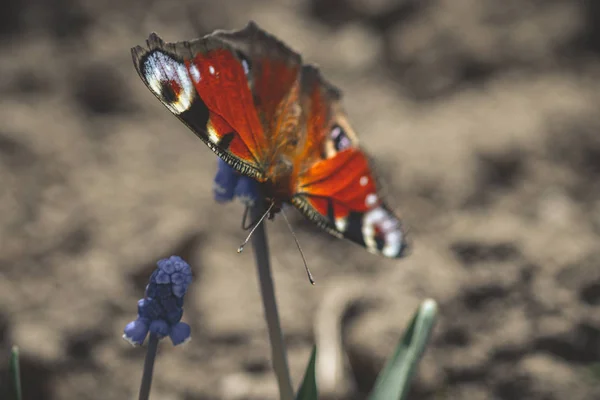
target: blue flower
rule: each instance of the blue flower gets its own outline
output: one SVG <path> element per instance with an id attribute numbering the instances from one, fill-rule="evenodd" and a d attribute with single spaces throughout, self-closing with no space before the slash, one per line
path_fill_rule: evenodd
<path id="1" fill-rule="evenodd" d="M 213 189 L 214 197 L 217 202 L 224 203 L 231 201 L 237 197 L 244 205 L 252 206 L 259 197 L 258 183 L 253 179 L 240 174 L 236 171 L 224 161 L 219 158 L 218 163 L 218 169 L 214 180 Z"/>
<path id="2" fill-rule="evenodd" d="M 133 345 L 141 345 L 144 341 L 149 331 L 150 319 L 138 317 L 135 321 L 128 323 L 124 330 L 123 338 L 129 342 Z"/>
<path id="3" fill-rule="evenodd" d="M 184 260 L 177 256 L 172 256 L 157 262 L 158 267 L 152 274 L 146 289 L 146 296 L 138 301 L 138 318 L 127 325 L 124 330 L 123 338 L 133 345 L 142 345 L 149 332 L 156 334 L 159 338 L 170 337 L 175 346 L 189 340 L 191 335 L 191 329 L 188 324 L 181 322 L 183 311 L 184 296 L 192 279 L 191 268 Z"/>
<path id="4" fill-rule="evenodd" d="M 170 334 L 170 337 L 174 345 L 177 345 L 185 342 L 190 337 L 191 333 L 191 329 L 189 325 L 181 322 L 172 327 Z"/>

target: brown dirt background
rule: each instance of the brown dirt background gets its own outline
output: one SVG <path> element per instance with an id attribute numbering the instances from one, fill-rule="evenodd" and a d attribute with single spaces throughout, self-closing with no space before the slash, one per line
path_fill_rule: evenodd
<path id="1" fill-rule="evenodd" d="M 11 344 L 21 345 L 25 399 L 136 399 L 144 353 L 121 340 L 123 326 L 134 317 L 136 304 L 157 258 L 177 253 L 191 263 L 196 277 L 189 295 L 184 319 L 193 326 L 193 341 L 180 349 L 165 342 L 160 349 L 152 398 L 169 400 L 278 398 L 251 251 L 238 255 L 235 250 L 246 234 L 240 230 L 241 204 L 216 205 L 210 196 L 216 157 L 161 106 L 141 83 L 132 65 L 129 50 L 154 30 L 169 41 L 191 39 L 218 28 L 238 29 L 251 18 L 323 68 L 325 76 L 344 91 L 346 109 L 365 147 L 375 158 L 391 204 L 411 227 L 414 251 L 405 261 L 390 261 L 368 254 L 359 247 L 324 235 L 295 214 L 292 221 L 318 284 L 308 285 L 294 242 L 281 218 L 268 225 L 276 286 L 294 382 L 299 383 L 315 337 L 313 323 L 324 312 L 326 321 L 342 316 L 343 304 L 360 302 L 343 317 L 344 341 L 360 399 L 371 385 L 419 302 L 430 296 L 439 302 L 441 317 L 412 389 L 411 399 L 600 399 L 600 84 L 600 2 L 578 0 L 281 0 L 182 1 L 2 0 L 0 10 L 0 341 L 5 361 Z M 1 398 L 6 398 L 6 363 L 1 363 Z"/>

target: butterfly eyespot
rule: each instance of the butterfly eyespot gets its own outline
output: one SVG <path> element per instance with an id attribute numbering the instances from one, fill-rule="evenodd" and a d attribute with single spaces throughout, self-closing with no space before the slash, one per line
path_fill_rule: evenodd
<path id="1" fill-rule="evenodd" d="M 330 137 L 333 143 L 334 149 L 338 152 L 343 150 L 352 146 L 352 142 L 346 133 L 340 126 L 336 125 L 333 128 L 330 133 Z"/>
<path id="2" fill-rule="evenodd" d="M 387 257 L 393 258 L 400 257 L 406 248 L 404 234 L 401 228 L 399 220 L 384 207 L 379 206 L 370 210 L 364 214 L 362 224 L 362 233 L 363 239 L 368 250 L 374 253 L 380 253 Z"/>
<path id="3" fill-rule="evenodd" d="M 339 125 L 335 124 L 329 132 L 327 139 L 324 144 L 322 155 L 322 159 L 327 159 L 331 158 L 335 156 L 340 152 L 346 149 L 356 146 L 355 136 L 351 133 L 350 134 Z"/>
<path id="4" fill-rule="evenodd" d="M 170 104 L 175 103 L 179 97 L 181 91 L 181 87 L 177 83 L 173 81 L 163 81 L 159 84 L 161 84 L 161 94 L 164 101 Z"/>
<path id="5" fill-rule="evenodd" d="M 143 73 L 149 87 L 167 108 L 175 114 L 180 114 L 190 108 L 196 92 L 185 64 L 160 51 L 154 51 L 147 56 L 143 63 Z"/>

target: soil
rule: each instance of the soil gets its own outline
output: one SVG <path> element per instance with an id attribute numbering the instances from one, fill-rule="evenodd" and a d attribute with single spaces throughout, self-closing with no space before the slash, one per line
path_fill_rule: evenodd
<path id="1" fill-rule="evenodd" d="M 180 1 L 4 0 L 0 14 L 0 240 L 0 340 L 5 360 L 12 343 L 21 347 L 25 399 L 136 399 L 145 351 L 120 339 L 124 325 L 135 317 L 137 302 L 157 259 L 177 253 L 191 264 L 196 278 L 187 296 L 184 320 L 191 324 L 193 340 L 183 347 L 161 344 L 152 395 L 154 399 L 278 399 L 251 248 L 239 255 L 235 252 L 246 233 L 239 228 L 243 209 L 240 204 L 219 205 L 212 200 L 212 179 L 217 166 L 214 154 L 161 106 L 138 79 L 128 50 L 155 31 L 168 41 L 192 39 L 217 29 L 240 29 L 251 19 L 302 53 L 305 61 L 319 64 L 325 76 L 344 91 L 344 105 L 363 145 L 374 158 L 390 203 L 410 227 L 414 251 L 404 260 L 386 260 L 319 231 L 295 212 L 288 213 L 318 285 L 308 284 L 295 243 L 281 217 L 268 224 L 275 281 L 293 381 L 299 384 L 314 341 L 321 341 L 320 321 L 340 321 L 349 368 L 337 391 L 348 398 L 364 398 L 419 303 L 429 297 L 439 302 L 440 318 L 413 385 L 410 399 L 585 400 L 600 398 L 600 27 L 599 3 L 580 0 L 280 0 Z M 0 398 L 8 397 L 4 378 Z M 1 363 L 0 376 L 6 376 L 6 365 Z"/>

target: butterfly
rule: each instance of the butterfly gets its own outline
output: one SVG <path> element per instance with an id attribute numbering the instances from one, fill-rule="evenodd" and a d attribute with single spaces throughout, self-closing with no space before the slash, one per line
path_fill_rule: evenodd
<path id="1" fill-rule="evenodd" d="M 286 203 L 294 206 L 311 221 L 331 235 L 348 239 L 365 247 L 368 251 L 392 258 L 405 256 L 408 245 L 402 223 L 382 200 L 366 154 L 359 146 L 358 139 L 341 105 L 341 92 L 325 80 L 315 66 L 303 64 L 301 56 L 251 21 L 245 28 L 237 31 L 218 30 L 199 39 L 166 44 L 155 32 L 148 37 L 146 47 L 136 46 L 131 51 L 135 67 L 143 82 L 162 104 L 194 132 L 208 147 L 237 172 L 258 181 L 265 200 L 275 206 L 275 214 Z"/>

